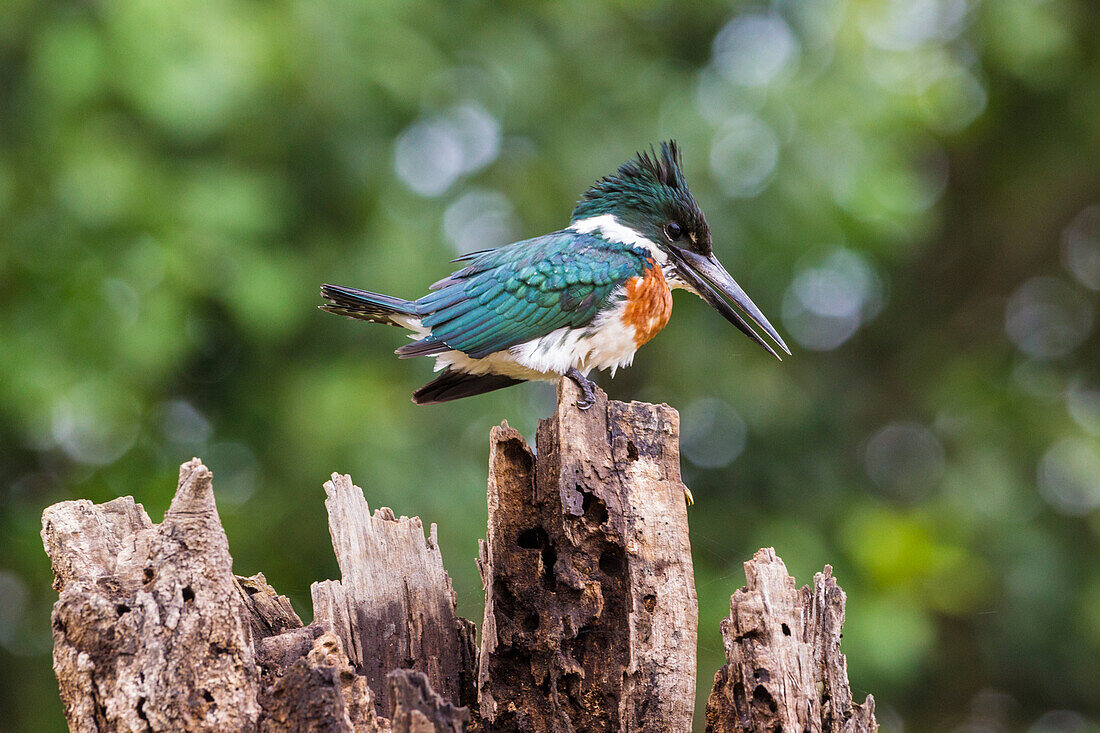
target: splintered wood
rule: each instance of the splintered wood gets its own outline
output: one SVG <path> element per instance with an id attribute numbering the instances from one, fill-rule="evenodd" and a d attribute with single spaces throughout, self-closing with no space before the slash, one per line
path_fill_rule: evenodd
<path id="1" fill-rule="evenodd" d="M 793 731 L 812 733 L 869 733 L 877 730 L 872 695 L 861 705 L 854 704 L 848 682 L 846 658 L 840 651 L 841 628 L 844 620 L 845 595 L 832 576 L 830 566 L 814 576 L 813 585 L 798 589 L 772 548 L 760 549 L 745 566 L 747 585 L 732 595 L 730 616 L 720 623 L 728 663 L 718 672 L 706 707 L 706 730 L 710 733 Z"/>
<path id="2" fill-rule="evenodd" d="M 42 537 L 52 563 L 59 597 L 53 612 L 54 666 L 70 731 L 265 731 L 307 730 L 355 733 L 424 731 L 423 714 L 414 710 L 402 715 L 403 726 L 376 716 L 376 701 L 384 687 L 373 690 L 350 663 L 338 636 L 318 622 L 304 628 L 286 598 L 275 593 L 261 573 L 246 579 L 234 576 L 226 537 L 215 508 L 211 472 L 196 458 L 181 467 L 177 493 L 161 525 L 154 525 L 140 504 L 126 496 L 98 506 L 83 500 L 58 503 L 44 511 Z M 402 676 L 383 684 L 402 700 L 431 699 L 429 679 Z M 469 713 L 449 705 L 422 705 L 437 721 L 453 721 L 452 729 L 459 730 Z"/>
<path id="3" fill-rule="evenodd" d="M 334 474 L 325 487 L 330 532 L 342 579 L 315 583 L 311 587 L 315 621 L 334 629 L 359 673 L 366 676 L 373 690 L 380 692 L 378 714 L 390 717 L 394 706 L 386 676 L 394 669 L 413 669 L 423 672 L 439 695 L 458 704 L 475 703 L 474 625 L 458 616 L 451 579 L 445 571 L 436 538 L 436 526 L 432 524 L 427 540 L 419 517 L 396 517 L 388 507 L 371 513 L 362 490 L 346 475 Z"/>
<path id="4" fill-rule="evenodd" d="M 53 567 L 59 597 L 53 612 L 54 666 L 71 731 L 311 731 L 339 733 L 552 733 L 625 732 L 685 733 L 691 729 L 695 695 L 697 608 L 678 448 L 679 415 L 666 405 L 611 402 L 599 390 L 589 411 L 575 408 L 581 393 L 570 380 L 561 381 L 556 413 L 539 424 L 535 453 L 507 422 L 491 432 L 488 493 L 488 531 L 478 561 L 487 596 L 479 651 L 472 623 L 460 617 L 432 526 L 426 536 L 420 518 L 398 517 L 387 507 L 371 512 L 363 493 L 348 476 L 336 474 L 324 485 L 330 533 L 342 578 L 312 584 L 313 620 L 307 627 L 261 574 L 237 578 L 214 500 L 211 472 L 196 458 L 181 466 L 177 494 L 159 526 L 128 496 L 99 505 L 83 500 L 55 504 L 43 513 L 42 538 Z M 721 625 L 728 664 L 717 674 L 706 710 L 706 730 L 715 732 L 866 733 L 876 730 L 873 699 L 854 705 L 839 644 L 845 598 L 827 566 L 810 587 L 798 589 L 772 550 L 762 550 L 746 565 L 747 585 L 731 597 L 731 614 Z"/>
<path id="5" fill-rule="evenodd" d="M 589 411 L 574 409 L 581 392 L 568 380 L 560 382 L 557 414 L 539 424 L 536 459 L 520 434 L 505 424 L 491 431 L 488 540 L 481 547 L 480 567 L 487 592 L 480 660 L 480 712 L 487 729 L 525 731 L 688 731 L 691 727 L 695 685 L 697 606 L 688 541 L 685 497 L 679 469 L 677 412 L 666 406 L 610 402 L 601 391 Z"/>

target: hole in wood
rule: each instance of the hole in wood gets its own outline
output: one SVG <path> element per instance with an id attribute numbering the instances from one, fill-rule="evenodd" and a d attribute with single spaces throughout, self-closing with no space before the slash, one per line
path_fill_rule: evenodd
<path id="1" fill-rule="evenodd" d="M 775 713 L 778 709 L 775 701 L 768 690 L 762 684 L 756 686 L 753 691 L 753 701 L 754 705 L 758 705 L 766 707 L 770 712 Z"/>
<path id="2" fill-rule="evenodd" d="M 542 576 L 543 586 L 549 590 L 556 590 L 556 578 L 554 574 L 554 568 L 557 556 L 554 548 L 548 541 L 542 552 L 541 558 L 543 566 L 542 571 Z"/>
<path id="3" fill-rule="evenodd" d="M 588 631 L 587 627 L 582 627 L 578 632 L 577 636 L 570 642 L 568 646 L 570 654 L 577 663 L 583 665 L 588 651 L 586 644 L 585 636 Z"/>
<path id="4" fill-rule="evenodd" d="M 785 636 L 791 636 L 791 632 L 789 626 L 785 623 L 784 622 L 781 626 L 782 632 Z"/>
<path id="5" fill-rule="evenodd" d="M 215 702 L 213 696 L 209 690 L 202 690 L 202 696 L 205 701 L 209 703 Z"/>
<path id="6" fill-rule="evenodd" d="M 182 591 L 182 597 L 184 604 L 193 602 L 195 598 L 195 594 L 191 586 L 185 586 Z"/>
<path id="7" fill-rule="evenodd" d="M 144 568 L 143 577 L 143 581 L 146 585 L 153 580 L 155 576 L 155 572 L 151 566 Z"/>
<path id="8" fill-rule="evenodd" d="M 744 707 L 746 699 L 745 688 L 742 682 L 735 682 L 733 689 L 733 696 L 739 707 Z"/>
<path id="9" fill-rule="evenodd" d="M 584 701 L 584 692 L 582 688 L 580 675 L 576 673 L 567 673 L 562 676 L 561 685 L 571 706 L 575 712 L 574 714 L 579 713 L 585 708 Z"/>
<path id="10" fill-rule="evenodd" d="M 628 441 L 627 446 L 627 456 L 630 461 L 636 461 L 639 457 L 639 453 L 636 446 L 633 441 Z"/>
<path id="11" fill-rule="evenodd" d="M 545 531 L 541 528 L 536 527 L 522 531 L 517 537 L 516 542 L 517 546 L 524 549 L 539 549 L 546 544 L 547 536 Z"/>
<path id="12" fill-rule="evenodd" d="M 599 560 L 599 567 L 605 574 L 613 576 L 620 573 L 623 563 L 622 551 L 618 548 L 612 548 L 602 553 Z"/>
<path id="13" fill-rule="evenodd" d="M 657 601 L 656 596 L 652 594 L 648 594 L 643 597 L 643 605 L 647 612 L 652 613 L 655 609 Z"/>
<path id="14" fill-rule="evenodd" d="M 590 493 L 584 492 L 583 495 L 582 510 L 586 519 L 590 519 L 595 524 L 602 524 L 608 519 L 608 511 L 604 502 Z M 577 490 L 580 491 L 579 485 Z"/>
<path id="15" fill-rule="evenodd" d="M 126 613 L 130 612 L 131 608 L 125 604 L 118 604 L 116 607 L 116 614 L 120 617 Z"/>

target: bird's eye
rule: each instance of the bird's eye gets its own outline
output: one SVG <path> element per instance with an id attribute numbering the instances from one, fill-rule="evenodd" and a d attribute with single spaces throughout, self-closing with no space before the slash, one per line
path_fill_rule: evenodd
<path id="1" fill-rule="evenodd" d="M 682 235 L 682 228 L 677 222 L 669 222 L 665 227 L 664 231 L 667 237 L 671 241 L 676 241 L 680 239 Z"/>

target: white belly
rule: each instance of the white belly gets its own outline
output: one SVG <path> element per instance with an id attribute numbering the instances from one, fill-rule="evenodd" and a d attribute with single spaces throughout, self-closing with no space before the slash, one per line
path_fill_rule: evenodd
<path id="1" fill-rule="evenodd" d="M 560 328 L 542 337 L 475 360 L 462 352 L 450 351 L 436 357 L 435 371 L 440 371 L 449 366 L 461 371 L 474 374 L 494 373 L 525 380 L 555 380 L 573 367 L 586 376 L 591 370 L 611 370 L 612 377 L 618 368 L 631 365 L 637 349 L 634 328 L 622 321 L 622 312 L 625 305 L 621 300 L 618 306 L 601 315 L 589 326 L 578 328 Z"/>

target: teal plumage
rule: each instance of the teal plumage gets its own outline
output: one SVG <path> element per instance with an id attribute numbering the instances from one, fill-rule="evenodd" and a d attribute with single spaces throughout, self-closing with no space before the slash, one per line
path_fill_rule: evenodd
<path id="1" fill-rule="evenodd" d="M 429 294 L 412 301 L 342 286 L 322 284 L 323 310 L 357 319 L 403 327 L 418 339 L 395 350 L 400 357 L 435 356 L 438 376 L 413 394 L 414 403 L 433 404 L 496 390 L 528 380 L 568 376 L 580 386 L 585 398 L 577 404 L 584 410 L 595 400 L 587 374 L 594 369 L 614 371 L 631 363 L 638 348 L 664 327 L 672 311 L 672 289 L 683 288 L 703 298 L 729 321 L 772 355 L 779 355 L 748 323 L 753 322 L 784 351 L 790 352 L 772 326 L 715 257 L 706 219 L 688 188 L 677 145 L 670 141 L 629 161 L 590 187 L 576 205 L 568 229 L 490 250 L 475 251 L 454 259 L 465 266 L 430 286 Z"/>
<path id="2" fill-rule="evenodd" d="M 402 348 L 421 356 L 425 345 L 438 343 L 440 352 L 447 349 L 459 350 L 476 359 L 546 335 L 561 327 L 582 327 L 590 324 L 619 286 L 630 278 L 643 275 L 648 261 L 643 251 L 593 235 L 558 232 L 515 243 L 480 255 L 471 264 L 438 283 L 441 287 L 414 302 L 413 309 L 431 334 L 425 340 Z"/>

